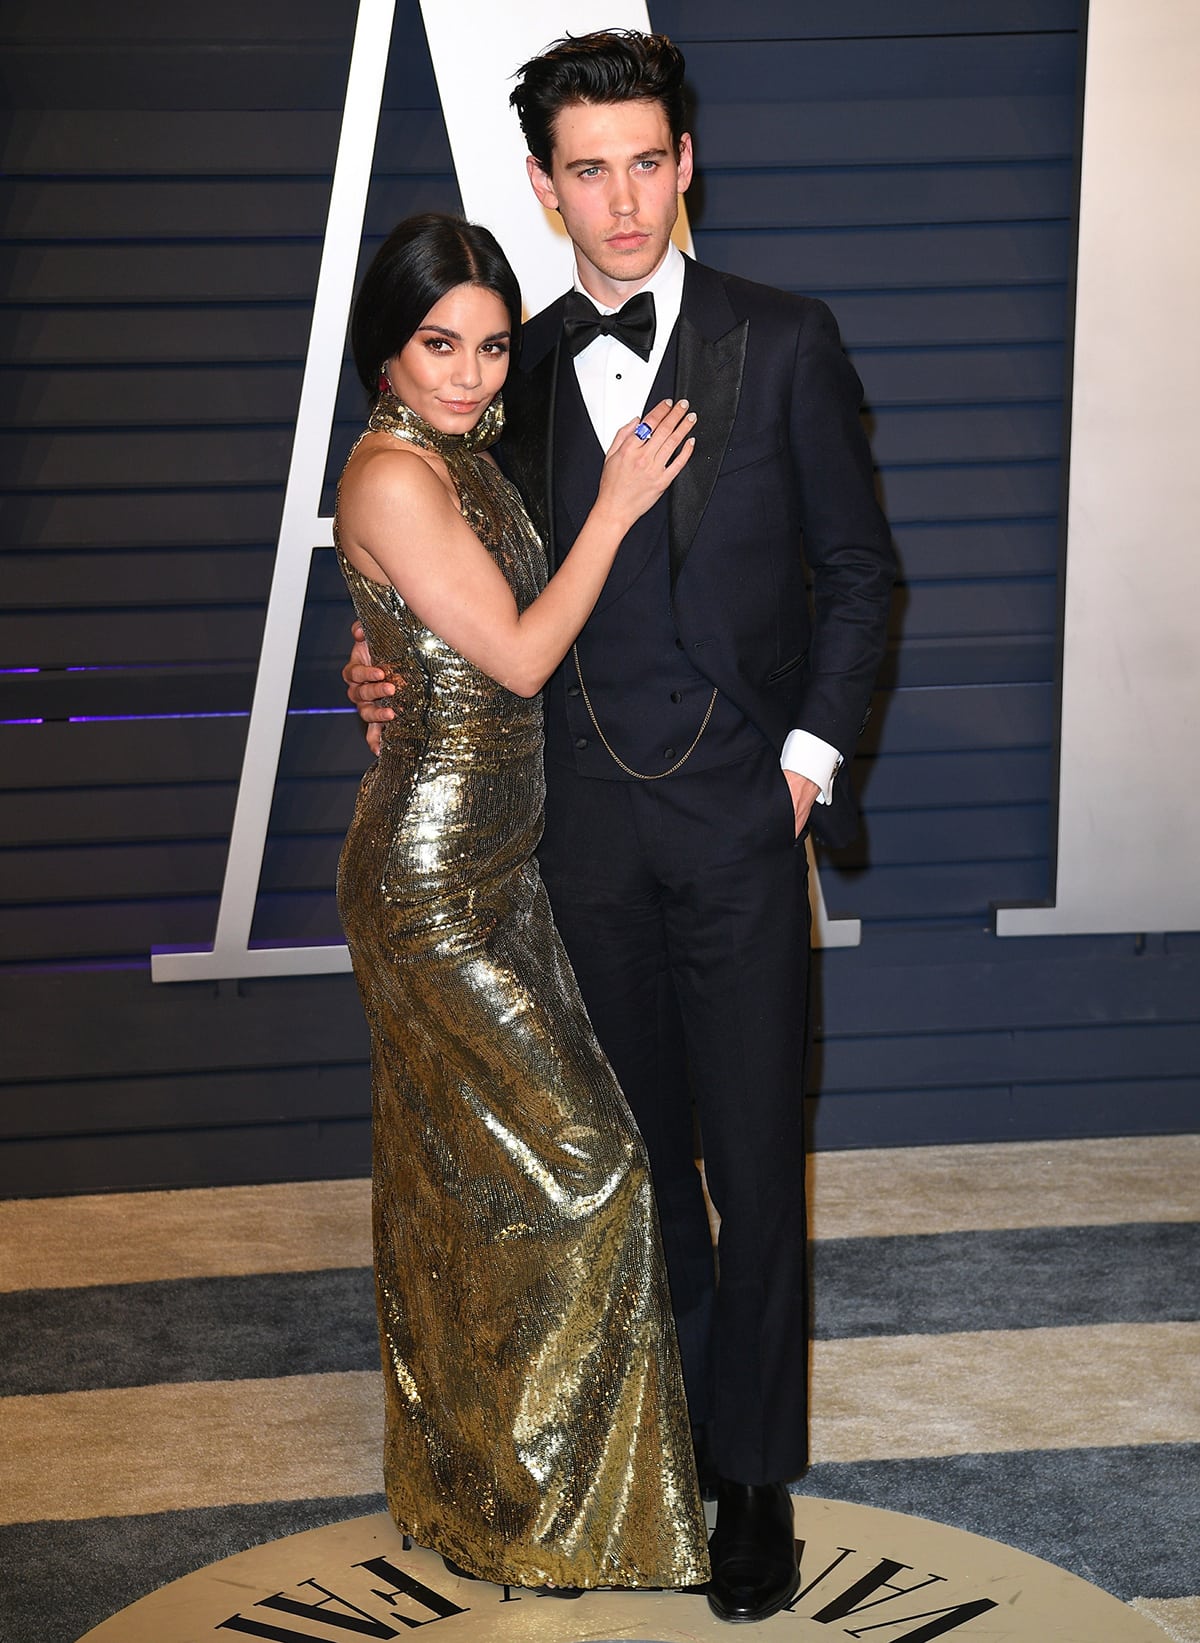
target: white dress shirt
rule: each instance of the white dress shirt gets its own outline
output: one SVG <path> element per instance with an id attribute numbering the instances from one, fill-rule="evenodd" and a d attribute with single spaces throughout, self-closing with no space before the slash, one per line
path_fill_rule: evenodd
<path id="1" fill-rule="evenodd" d="M 672 242 L 658 268 L 640 289 L 653 293 L 656 319 L 655 339 L 649 358 L 644 361 L 616 337 L 599 335 L 575 356 L 574 365 L 584 403 L 601 448 L 606 452 L 619 429 L 634 418 L 641 418 L 681 309 L 685 269 L 684 256 Z M 820 790 L 816 802 L 829 804 L 841 756 L 837 749 L 812 733 L 796 727 L 786 737 L 780 760 L 781 768 L 809 778 Z M 618 311 L 599 303 L 584 287 L 576 267 L 573 288 L 592 302 L 602 316 Z M 694 406 L 699 417 L 703 419 L 703 406 Z"/>

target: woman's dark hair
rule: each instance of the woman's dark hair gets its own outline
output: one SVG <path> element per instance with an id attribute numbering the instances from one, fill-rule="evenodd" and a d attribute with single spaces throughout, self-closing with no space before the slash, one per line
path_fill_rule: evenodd
<path id="1" fill-rule="evenodd" d="M 517 112 L 529 151 L 547 173 L 551 170 L 554 123 L 562 108 L 574 104 L 608 104 L 638 100 L 659 102 L 666 116 L 676 153 L 687 124 L 683 55 L 665 35 L 643 33 L 633 30 L 613 30 L 560 39 L 518 69 L 518 84 L 508 99 Z"/>
<path id="2" fill-rule="evenodd" d="M 354 302 L 350 328 L 351 347 L 358 375 L 372 398 L 376 395 L 381 364 L 402 350 L 432 307 L 451 290 L 463 284 L 477 285 L 496 294 L 507 308 L 514 354 L 520 343 L 522 305 L 518 279 L 490 230 L 447 214 L 427 213 L 404 219 L 386 238 L 365 273 Z"/>

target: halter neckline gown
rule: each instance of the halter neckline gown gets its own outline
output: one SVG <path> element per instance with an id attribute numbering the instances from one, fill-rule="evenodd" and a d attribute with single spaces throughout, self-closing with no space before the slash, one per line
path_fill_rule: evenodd
<path id="1" fill-rule="evenodd" d="M 375 661 L 401 679 L 379 758 L 365 776 L 339 865 L 338 902 L 372 1039 L 374 1256 L 386 1402 L 384 1469 L 389 1506 L 399 1528 L 481 1578 L 515 1585 L 674 1587 L 701 1584 L 709 1574 L 705 1532 L 655 1209 L 643 1143 L 584 1011 L 534 860 L 543 807 L 541 702 L 512 695 L 420 624 L 393 587 L 365 578 L 338 549 L 341 566 Z M 501 418 L 492 414 L 465 438 L 440 434 L 392 396 L 381 397 L 368 427 L 442 456 L 466 519 L 503 572 L 523 610 L 546 581 L 544 552 L 514 489 L 482 451 Z"/>

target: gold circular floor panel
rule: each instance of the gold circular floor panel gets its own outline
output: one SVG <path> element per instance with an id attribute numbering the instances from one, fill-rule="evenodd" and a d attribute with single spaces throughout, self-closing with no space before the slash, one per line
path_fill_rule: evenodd
<path id="1" fill-rule="evenodd" d="M 1002 1544 L 921 1519 L 831 1500 L 794 1496 L 797 1538 L 801 1541 L 801 1591 L 790 1609 L 761 1624 L 732 1629 L 712 1616 L 702 1596 L 670 1593 L 603 1592 L 568 1601 L 454 1578 L 431 1551 L 407 1550 L 385 1512 L 293 1535 L 215 1563 L 156 1591 L 89 1632 L 81 1643 L 229 1643 L 248 1637 L 278 1643 L 352 1643 L 359 1639 L 421 1639 L 423 1643 L 718 1643 L 813 1643 L 865 1638 L 866 1643 L 929 1643 L 941 1637 L 969 1643 L 1163 1643 L 1164 1632 L 1113 1596 L 1054 1566 Z"/>

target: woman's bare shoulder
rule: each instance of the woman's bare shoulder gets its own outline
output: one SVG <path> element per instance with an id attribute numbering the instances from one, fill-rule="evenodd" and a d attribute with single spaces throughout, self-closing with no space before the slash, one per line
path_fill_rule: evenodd
<path id="1" fill-rule="evenodd" d="M 427 505 L 448 494 L 449 481 L 436 457 L 432 462 L 419 449 L 396 440 L 386 433 L 367 434 L 351 455 L 342 476 L 340 489 L 342 504 L 386 503 L 390 506 Z"/>

